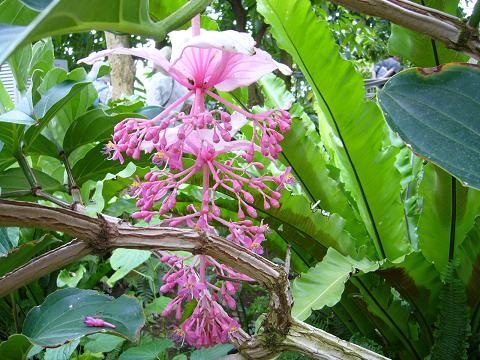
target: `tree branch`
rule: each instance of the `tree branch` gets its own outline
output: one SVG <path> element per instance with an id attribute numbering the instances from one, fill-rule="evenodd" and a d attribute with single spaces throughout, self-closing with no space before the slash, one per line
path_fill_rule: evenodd
<path id="1" fill-rule="evenodd" d="M 404 27 L 426 35 L 445 44 L 447 48 L 449 48 L 464 52 L 470 56 L 480 60 L 480 43 L 478 31 L 467 25 L 466 22 L 459 18 L 440 11 L 405 0 L 330 0 L 331 2 L 342 5 L 352 10 L 362 13 L 383 18 Z"/>
<path id="2" fill-rule="evenodd" d="M 0 297 L 17 288 L 49 272 L 57 269 L 91 252 L 108 250 L 119 247 L 152 250 L 184 250 L 192 253 L 212 256 L 239 272 L 246 274 L 264 286 L 270 295 L 270 304 L 269 311 L 262 324 L 262 333 L 251 337 L 244 332 L 239 332 L 234 341 L 241 357 L 248 359 L 268 359 L 283 351 L 297 351 L 316 359 L 387 359 L 382 356 L 354 344 L 349 343 L 292 318 L 290 314 L 293 302 L 288 278 L 283 266 L 278 265 L 223 238 L 192 230 L 162 227 L 135 227 L 118 219 L 99 215 L 96 219 L 71 210 L 50 207 L 32 203 L 0 200 L 0 226 L 36 227 L 64 232 L 77 237 L 83 241 L 75 241 L 36 258 L 0 279 Z"/>

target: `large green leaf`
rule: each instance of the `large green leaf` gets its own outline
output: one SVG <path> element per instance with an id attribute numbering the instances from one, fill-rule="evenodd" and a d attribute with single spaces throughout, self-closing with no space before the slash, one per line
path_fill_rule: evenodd
<path id="1" fill-rule="evenodd" d="M 124 295 L 116 299 L 92 290 L 82 290 L 74 288 L 67 288 L 55 292 L 49 295 L 42 305 L 34 308 L 28 313 L 23 326 L 23 334 L 29 338 L 32 343 L 47 347 L 54 347 L 90 334 L 101 332 L 111 333 L 133 341 L 137 339 L 145 321 L 142 309 L 135 299 Z M 102 319 L 116 326 L 116 328 L 104 327 L 88 327 L 83 323 L 86 316 Z"/>
<path id="2" fill-rule="evenodd" d="M 388 130 L 380 110 L 376 104 L 365 102 L 362 78 L 354 69 L 353 65 L 340 57 L 338 48 L 325 20 L 317 21 L 308 0 L 283 1 L 279 0 L 258 0 L 258 10 L 271 26 L 271 31 L 280 47 L 288 51 L 314 90 L 318 102 L 320 118 L 319 123 L 324 143 L 332 152 L 336 166 L 340 169 L 340 176 L 346 187 L 356 201 L 360 215 L 375 245 L 379 257 L 398 258 L 410 251 L 400 195 L 401 190 L 399 173 L 394 165 L 398 150 L 388 144 Z"/>
<path id="3" fill-rule="evenodd" d="M 360 292 L 361 297 L 366 304 L 370 313 L 376 316 L 373 320 L 376 327 L 382 331 L 382 335 L 389 340 L 389 345 L 399 354 L 401 359 L 423 359 L 429 351 L 428 342 L 419 336 L 419 332 L 420 326 L 414 316 L 410 304 L 400 297 L 385 280 L 374 274 L 367 274 L 362 276 L 352 278 L 351 280 Z"/>
<path id="4" fill-rule="evenodd" d="M 230 344 L 220 344 L 210 348 L 204 348 L 194 351 L 191 355 L 190 360 L 197 360 L 210 359 L 214 360 L 226 356 L 234 347 Z"/>
<path id="5" fill-rule="evenodd" d="M 367 259 L 360 261 L 344 256 L 332 248 L 329 248 L 323 260 L 303 274 L 292 283 L 292 293 L 294 300 L 294 305 L 292 309 L 292 316 L 302 321 L 307 319 L 313 310 L 318 310 L 326 306 L 332 307 L 340 300 L 345 287 L 345 282 L 349 279 L 351 274 L 357 271 L 368 272 L 377 270 L 380 264 L 371 262 Z"/>
<path id="6" fill-rule="evenodd" d="M 480 112 L 480 94 L 478 84 L 480 80 L 480 67 L 467 64 L 449 64 L 440 68 L 434 69 L 410 69 L 402 72 L 391 79 L 379 94 L 379 101 L 386 113 L 388 123 L 417 154 L 435 163 L 470 186 L 480 189 L 480 162 L 476 160 L 480 157 L 480 124 L 477 117 Z"/>
<path id="7" fill-rule="evenodd" d="M 24 336 L 20 334 L 14 334 L 9 337 L 6 341 L 0 343 L 0 358 L 3 360 L 26 360 L 29 351 L 32 345 L 28 339 Z"/>
<path id="8" fill-rule="evenodd" d="M 367 247 L 371 243 L 365 228 L 350 204 L 340 182 L 334 179 L 330 172 L 332 165 L 326 161 L 327 155 L 323 149 L 321 139 L 313 123 L 303 111 L 299 105 L 295 105 L 290 111 L 294 117 L 291 129 L 286 135 L 281 144 L 283 149 L 281 158 L 286 165 L 292 168 L 295 178 L 299 181 L 314 210 L 330 214 L 336 214 L 335 218 L 331 217 L 329 221 L 337 221 L 339 227 L 344 227 L 345 231 L 349 233 L 355 241 L 353 249 L 341 249 L 355 257 L 357 252 L 366 253 Z M 266 105 L 275 108 L 287 108 L 294 100 L 293 96 L 288 92 L 283 81 L 270 74 L 259 81 L 266 99 Z M 374 247 L 370 246 L 370 251 L 369 255 L 374 257 Z"/>
<path id="9" fill-rule="evenodd" d="M 167 32 L 184 23 L 206 6 L 206 1 L 192 1 L 190 5 L 186 7 L 182 18 L 169 18 L 159 22 L 153 22 L 149 15 L 149 0 L 130 0 L 126 1 L 110 0 L 84 0 L 77 2 L 66 0 L 54 0 L 39 14 L 27 7 L 22 3 L 16 0 L 9 0 L 0 4 L 0 23 L 9 24 L 0 26 L 0 64 L 20 45 L 54 35 L 88 31 L 93 29 L 135 34 L 156 38 L 160 40 L 164 38 Z M 155 13 L 156 17 L 165 17 L 160 13 Z M 17 20 L 16 14 L 20 14 Z"/>
<path id="10" fill-rule="evenodd" d="M 103 142 L 108 139 L 110 139 L 113 133 L 113 129 L 115 125 L 124 119 L 130 117 L 142 117 L 137 114 L 129 113 L 123 113 L 115 115 L 109 115 L 100 109 L 94 109 L 85 113 L 74 121 L 69 127 L 65 135 L 63 142 L 63 149 L 68 154 L 78 147 L 90 143 L 97 141 Z"/>
<path id="11" fill-rule="evenodd" d="M 432 164 L 428 164 L 425 168 L 422 183 L 419 191 L 423 199 L 423 210 L 420 216 L 418 227 L 420 247 L 426 259 L 433 263 L 440 273 L 444 271 L 448 263 L 455 255 L 455 251 L 462 243 L 474 224 L 476 219 L 480 214 L 480 191 L 463 187 L 452 177 Z M 445 196 L 445 194 L 452 194 L 455 196 Z"/>
<path id="12" fill-rule="evenodd" d="M 463 54 L 447 48 L 441 42 L 435 41 L 427 36 L 391 23 L 391 35 L 389 39 L 388 48 L 390 53 L 401 57 L 412 62 L 416 65 L 426 67 L 454 61 L 464 61 L 469 60 L 467 56 Z M 413 0 L 422 5 L 440 10 L 451 14 L 457 17 L 457 12 L 459 0 Z"/>

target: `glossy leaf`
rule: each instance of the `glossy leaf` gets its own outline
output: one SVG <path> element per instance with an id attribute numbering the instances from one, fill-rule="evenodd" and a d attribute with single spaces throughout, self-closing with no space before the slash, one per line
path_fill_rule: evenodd
<path id="1" fill-rule="evenodd" d="M 379 265 L 366 259 L 361 261 L 357 261 L 349 257 L 344 256 L 332 248 L 329 248 L 323 260 L 314 267 L 310 268 L 306 273 L 302 273 L 292 284 L 292 293 L 294 300 L 294 305 L 292 309 L 292 315 L 299 320 L 303 321 L 307 319 L 313 310 L 320 310 L 325 306 L 332 307 L 340 300 L 345 287 L 345 283 L 349 279 L 351 274 L 357 271 L 369 272 L 377 270 Z"/>
<path id="2" fill-rule="evenodd" d="M 97 141 L 104 142 L 112 137 L 114 126 L 125 118 L 134 117 L 143 117 L 132 113 L 123 113 L 115 115 L 109 115 L 100 109 L 94 109 L 85 113 L 81 116 L 73 121 L 66 133 L 63 142 L 64 151 L 68 154 L 78 147 L 90 143 Z"/>
<path id="3" fill-rule="evenodd" d="M 7 340 L 0 343 L 0 359 L 5 360 L 26 360 L 27 355 L 32 345 L 28 339 L 24 336 L 20 334 L 15 334 L 10 336 Z"/>
<path id="4" fill-rule="evenodd" d="M 388 130 L 379 107 L 371 102 L 365 102 L 362 78 L 354 69 L 352 64 L 340 57 L 338 47 L 325 20 L 318 21 L 308 0 L 283 1 L 279 0 L 259 0 L 257 3 L 259 11 L 271 26 L 271 31 L 280 47 L 289 52 L 315 93 L 319 108 L 319 125 L 324 143 L 331 152 L 336 165 L 340 170 L 340 178 L 355 200 L 359 213 L 376 248 L 378 256 L 382 258 L 397 259 L 411 250 L 403 217 L 403 207 L 400 201 L 401 188 L 397 169 L 394 166 L 397 150 L 384 142 L 388 135 Z"/>
<path id="5" fill-rule="evenodd" d="M 388 123 L 417 154 L 433 162 L 458 178 L 469 186 L 480 189 L 480 164 L 477 160 L 480 155 L 480 125 L 478 121 L 478 115 L 480 111 L 480 96 L 477 85 L 480 81 L 480 67 L 464 64 L 450 64 L 434 69 L 409 69 L 392 78 L 379 94 L 379 101 L 386 113 Z"/>
<path id="6" fill-rule="evenodd" d="M 356 256 L 358 252 L 366 253 L 370 240 L 363 224 L 358 218 L 354 210 L 350 204 L 340 182 L 334 179 L 331 173 L 332 165 L 325 160 L 328 155 L 324 152 L 320 136 L 313 123 L 304 113 L 300 106 L 295 105 L 291 110 L 294 117 L 291 129 L 285 136 L 281 144 L 283 149 L 281 158 L 286 166 L 291 166 L 296 180 L 298 180 L 305 192 L 306 199 L 310 202 L 310 211 L 336 215 L 329 218 L 329 223 L 337 222 L 339 228 L 344 226 L 344 230 L 356 240 L 351 248 L 344 248 L 339 240 L 337 249 L 344 253 Z M 261 78 L 260 84 L 266 99 L 266 105 L 275 108 L 287 108 L 294 100 L 293 96 L 288 92 L 283 81 L 271 75 Z M 374 257 L 374 248 L 372 247 L 369 255 Z"/>
<path id="7" fill-rule="evenodd" d="M 426 259 L 434 264 L 439 273 L 444 273 L 450 257 L 455 255 L 455 251 L 462 243 L 474 224 L 476 218 L 480 216 L 480 191 L 463 187 L 455 179 L 433 165 L 429 164 L 425 168 L 422 183 L 419 191 L 423 199 L 423 210 L 419 219 L 418 229 L 420 248 Z M 455 187 L 454 197 L 444 195 L 452 192 L 453 187 Z M 455 222 L 452 229 L 452 221 Z"/>
<path id="8" fill-rule="evenodd" d="M 134 341 L 138 338 L 140 330 L 143 326 L 145 321 L 141 307 L 135 299 L 124 295 L 116 299 L 92 290 L 82 290 L 73 288 L 58 290 L 47 297 L 43 304 L 34 308 L 28 313 L 23 326 L 23 334 L 29 338 L 32 343 L 47 347 L 57 346 L 93 333 L 102 332 L 112 333 L 130 340 Z M 88 327 L 83 322 L 85 316 L 100 318 L 116 326 L 115 330 L 109 327 Z"/>

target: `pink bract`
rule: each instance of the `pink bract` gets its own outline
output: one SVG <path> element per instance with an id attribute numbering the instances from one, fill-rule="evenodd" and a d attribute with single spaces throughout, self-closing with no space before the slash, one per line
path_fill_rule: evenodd
<path id="1" fill-rule="evenodd" d="M 264 253 L 262 247 L 268 227 L 263 221 L 254 221 L 246 218 L 257 219 L 258 203 L 266 210 L 280 207 L 280 192 L 290 180 L 288 167 L 282 174 L 275 176 L 266 172 L 264 164 L 256 159 L 266 158 L 274 161 L 282 150 L 280 143 L 291 125 L 291 117 L 286 109 L 275 109 L 253 114 L 231 103 L 212 90 L 230 91 L 241 86 L 250 85 L 266 74 L 277 69 L 286 74 L 291 72 L 289 68 L 274 61 L 268 53 L 254 47 L 254 42 L 250 35 L 233 31 L 218 32 L 199 30 L 197 17 L 193 22 L 193 29 L 171 32 L 170 37 L 172 45 L 172 58 L 168 62 L 157 49 L 112 49 L 93 54 L 81 61 L 91 64 L 109 54 L 130 54 L 150 60 L 159 65 L 176 80 L 189 89 L 188 93 L 177 100 L 152 119 L 127 118 L 115 126 L 112 141 L 107 144 L 104 151 L 113 160 L 124 162 L 126 157 L 138 160 L 142 153 L 148 155 L 155 167 L 141 180 L 137 177 L 127 193 L 138 198 L 137 205 L 139 211 L 133 214 L 133 218 L 149 221 L 155 216 L 160 217 L 159 226 L 188 227 L 210 234 L 218 234 L 214 224 L 229 231 L 227 239 L 258 254 Z M 233 340 L 241 329 L 238 322 L 229 316 L 223 308 L 236 309 L 235 295 L 240 289 L 240 282 L 253 280 L 208 256 L 180 256 L 173 254 L 162 256 L 161 261 L 171 268 L 164 276 L 160 292 L 165 294 L 175 291 L 176 295 L 162 312 L 164 316 L 174 315 L 177 320 L 181 320 L 185 304 L 195 301 L 197 305 L 191 316 L 175 329 L 175 336 L 196 347 L 206 347 Z M 189 204 L 182 215 L 174 216 L 170 212 L 176 207 L 178 193 L 197 174 L 202 180 L 202 190 L 199 205 Z M 235 221 L 223 213 L 217 204 L 219 191 L 230 194 L 237 202 Z M 191 97 L 195 97 L 189 113 L 174 113 L 173 109 Z M 207 109 L 205 99 L 208 95 L 222 107 Z M 250 139 L 239 132 L 250 122 Z M 87 326 L 95 326 L 89 318 Z"/>

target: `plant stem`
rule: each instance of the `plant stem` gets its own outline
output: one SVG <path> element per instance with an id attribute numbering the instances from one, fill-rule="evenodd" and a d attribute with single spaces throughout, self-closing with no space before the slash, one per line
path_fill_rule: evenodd
<path id="1" fill-rule="evenodd" d="M 20 329 L 18 319 L 16 306 L 16 302 L 14 297 L 14 293 L 11 293 L 10 296 L 11 301 L 12 305 L 12 314 L 15 326 L 16 333 L 20 333 Z"/>
<path id="2" fill-rule="evenodd" d="M 40 189 L 41 187 L 33 171 L 28 163 L 28 162 L 24 154 L 20 154 L 17 158 L 20 167 L 24 173 L 32 189 Z"/>
<path id="3" fill-rule="evenodd" d="M 74 204 L 79 204 L 83 206 L 83 200 L 78 186 L 76 183 L 68 158 L 63 149 L 59 148 L 59 155 L 65 167 L 66 172 L 67 174 L 69 189 L 69 191 L 73 198 L 74 202 Z"/>
<path id="4" fill-rule="evenodd" d="M 469 19 L 467 24 L 473 28 L 477 28 L 480 22 L 480 0 L 477 0 L 472 13 Z"/>

